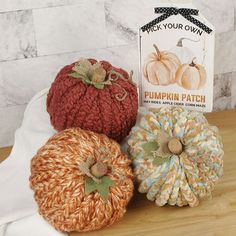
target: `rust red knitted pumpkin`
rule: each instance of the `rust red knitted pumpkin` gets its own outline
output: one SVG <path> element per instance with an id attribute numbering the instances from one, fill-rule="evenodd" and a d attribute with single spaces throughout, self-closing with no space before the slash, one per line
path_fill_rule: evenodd
<path id="1" fill-rule="evenodd" d="M 113 67 L 109 62 L 103 61 L 98 62 L 94 59 L 82 59 L 77 62 L 66 66 L 58 73 L 49 91 L 47 99 L 47 110 L 50 115 L 51 122 L 55 129 L 59 131 L 73 127 L 79 127 L 83 129 L 105 134 L 109 137 L 114 139 L 120 141 L 129 134 L 131 128 L 135 125 L 138 107 L 138 102 L 137 87 L 132 81 L 132 73 L 130 76 L 125 70 Z"/>

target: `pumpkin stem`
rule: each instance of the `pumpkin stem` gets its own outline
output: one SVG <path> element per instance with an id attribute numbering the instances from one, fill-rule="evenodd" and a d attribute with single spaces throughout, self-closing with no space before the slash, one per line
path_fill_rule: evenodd
<path id="1" fill-rule="evenodd" d="M 108 170 L 108 168 L 106 164 L 101 162 L 98 162 L 94 164 L 90 169 L 91 174 L 95 177 L 98 178 L 100 178 L 107 174 Z"/>
<path id="2" fill-rule="evenodd" d="M 183 40 L 188 40 L 194 42 L 199 42 L 200 40 L 201 39 L 195 40 L 188 38 L 182 37 L 184 38 L 180 38 L 178 41 L 176 46 L 179 47 L 183 47 Z"/>
<path id="3" fill-rule="evenodd" d="M 88 157 L 86 161 L 81 161 L 80 165 L 79 166 L 80 171 L 87 176 L 93 179 L 93 181 L 94 181 L 99 184 L 101 182 L 100 178 L 95 175 L 99 175 L 98 176 L 102 174 L 103 177 L 107 172 L 107 165 L 105 169 L 105 166 L 100 166 L 104 164 L 102 163 L 93 163 L 95 162 L 92 157 Z M 92 168 L 94 169 L 92 172 Z M 106 173 L 105 172 L 106 170 Z"/>
<path id="4" fill-rule="evenodd" d="M 196 59 L 198 58 L 194 57 L 191 63 L 190 65 L 189 63 L 190 66 L 195 67 L 196 65 Z"/>
<path id="5" fill-rule="evenodd" d="M 153 44 L 154 49 L 155 48 L 159 61 L 161 58 L 161 53 L 159 49 L 156 44 Z"/>
<path id="6" fill-rule="evenodd" d="M 180 140 L 176 138 L 172 138 L 168 143 L 168 148 L 170 152 L 176 155 L 180 155 L 183 151 L 183 146 Z"/>
<path id="7" fill-rule="evenodd" d="M 106 75 L 106 73 L 105 68 L 104 70 L 102 66 L 100 67 L 95 69 L 92 76 L 91 81 L 96 83 L 100 83 L 105 81 Z"/>

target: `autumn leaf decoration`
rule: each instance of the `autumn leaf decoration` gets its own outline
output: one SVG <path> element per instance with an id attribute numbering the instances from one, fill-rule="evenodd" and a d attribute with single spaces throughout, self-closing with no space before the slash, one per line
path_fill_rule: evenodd
<path id="1" fill-rule="evenodd" d="M 110 80 L 106 80 L 106 73 L 105 69 L 103 69 L 102 65 L 98 62 L 94 64 L 90 63 L 90 61 L 86 59 L 81 59 L 76 63 L 72 69 L 74 71 L 69 75 L 74 78 L 81 79 L 83 83 L 87 84 L 88 85 L 92 85 L 96 88 L 99 89 L 103 89 L 105 85 L 110 85 L 112 84 Z"/>
<path id="2" fill-rule="evenodd" d="M 124 92 L 123 96 L 116 96 L 117 100 L 119 100 L 123 101 L 126 96 L 127 96 L 128 92 L 117 83 L 115 83 L 116 80 L 120 78 L 121 79 L 128 82 L 133 84 L 136 86 L 132 79 L 133 73 L 133 71 L 131 71 L 129 77 L 125 78 L 122 74 L 113 69 L 109 70 L 111 71 L 106 71 L 101 64 L 101 63 L 97 62 L 93 64 L 87 59 L 81 59 L 76 63 L 72 69 L 73 72 L 69 74 L 72 77 L 77 79 L 81 79 L 83 83 L 87 85 L 91 85 L 98 89 L 104 89 L 105 85 L 110 85 L 114 84 L 120 88 Z"/>
<path id="3" fill-rule="evenodd" d="M 159 134 L 157 139 L 156 140 L 152 140 L 142 145 L 142 147 L 144 151 L 144 155 L 146 159 L 150 158 L 150 155 L 153 159 L 153 164 L 157 166 L 161 165 L 166 162 L 169 161 L 172 155 L 180 155 L 183 151 L 183 146 L 180 140 L 179 140 L 175 138 L 170 138 L 163 132 Z"/>
<path id="4" fill-rule="evenodd" d="M 98 191 L 101 196 L 104 199 L 102 200 L 107 200 L 109 192 L 109 188 L 115 185 L 115 182 L 112 180 L 107 176 L 103 176 L 100 183 L 96 183 L 92 178 L 86 178 L 85 187 L 85 193 L 88 194 L 89 194 L 95 191 Z"/>
<path id="5" fill-rule="evenodd" d="M 95 163 L 94 159 L 92 157 L 88 157 L 86 161 L 82 161 L 79 166 L 80 171 L 84 174 L 86 175 L 85 182 L 85 194 L 89 194 L 97 191 L 101 196 L 103 200 L 107 200 L 108 198 L 109 192 L 109 188 L 115 186 L 115 181 L 113 180 L 108 176 L 107 177 L 108 168 L 106 164 L 102 162 L 97 162 Z"/>

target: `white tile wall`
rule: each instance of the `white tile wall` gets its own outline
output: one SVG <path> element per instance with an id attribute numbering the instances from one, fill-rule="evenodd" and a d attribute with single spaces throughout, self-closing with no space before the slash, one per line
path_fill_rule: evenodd
<path id="1" fill-rule="evenodd" d="M 20 10 L 31 9 L 42 8 L 58 6 L 64 5 L 77 4 L 83 3 L 83 2 L 87 0 L 1 0 L 0 8 L 0 12 L 4 12 Z"/>
<path id="2" fill-rule="evenodd" d="M 231 96 L 232 94 L 231 90 L 232 80 L 232 72 L 227 72 L 229 73 L 222 74 L 215 76 L 214 85 L 214 110 L 218 111 L 228 109 L 232 108 L 231 107 Z"/>
<path id="3" fill-rule="evenodd" d="M 133 69 L 135 73 L 134 77 L 137 81 L 138 68 L 137 28 L 144 18 L 152 19 L 155 15 L 149 16 L 158 2 L 157 0 L 62 0 L 42 0 L 38 1 L 26 0 L 0 0 L 0 146 L 12 145 L 15 129 L 20 125 L 25 107 L 34 94 L 44 88 L 49 86 L 54 79 L 57 72 L 61 67 L 83 57 L 93 57 L 108 60 L 113 64 L 119 67 L 123 67 L 129 71 Z M 215 0 L 192 0 L 202 12 L 215 26 L 217 31 L 216 44 L 215 76 L 214 109 L 221 110 L 236 107 L 236 22 L 235 18 L 236 0 L 219 1 Z"/>
<path id="4" fill-rule="evenodd" d="M 99 60 L 108 60 L 116 66 L 126 68 L 128 71 L 133 70 L 135 71 L 135 76 L 137 79 L 138 69 L 138 50 L 136 45 L 121 46 L 105 49 L 96 49 L 87 51 L 72 53 L 62 54 L 40 57 L 24 60 L 8 61 L 1 64 L 1 74 L 0 87 L 2 92 L 5 97 L 5 104 L 8 106 L 26 104 L 33 97 L 35 93 L 46 87 L 50 86 L 60 68 L 77 60 L 82 57 L 95 58 Z"/>
<path id="5" fill-rule="evenodd" d="M 234 6 L 235 0 L 220 1 L 218 0 L 193 0 L 193 2 L 207 19 L 215 26 L 217 34 L 218 33 L 226 32 L 234 30 Z"/>
<path id="6" fill-rule="evenodd" d="M 95 0 L 97 1 L 88 1 L 83 4 L 71 6 L 58 7 L 43 9 L 33 10 L 34 22 L 36 34 L 37 46 L 39 56 L 46 55 L 77 51 L 106 47 L 106 41 L 105 18 L 103 2 Z"/>
<path id="7" fill-rule="evenodd" d="M 230 32 L 221 33 L 216 36 L 216 40 L 215 63 L 215 73 L 217 74 L 229 72 L 236 71 L 236 31 L 228 31 Z"/>
<path id="8" fill-rule="evenodd" d="M 5 94 L 4 85 L 2 73 L 2 67 L 0 64 L 0 107 L 5 107 L 6 105 L 6 98 Z"/>
<path id="9" fill-rule="evenodd" d="M 132 0 L 105 0 L 105 8 L 106 20 L 107 34 L 108 46 L 127 44 L 133 43 L 137 41 L 137 30 L 139 26 L 143 23 L 144 19 L 148 19 L 152 20 L 155 16 L 154 12 L 154 8 L 157 2 L 156 0 L 138 0 L 140 1 Z M 150 18 L 150 12 L 153 13 L 152 15 Z"/>
<path id="10" fill-rule="evenodd" d="M 235 80 L 236 76 L 236 72 L 233 72 L 232 74 L 231 89 L 231 108 L 236 108 L 236 78 Z"/>
<path id="11" fill-rule="evenodd" d="M 11 60 L 24 58 L 35 57 L 36 55 L 36 49 L 34 33 L 33 19 L 31 9 L 26 11 L 21 11 L 11 12 L 0 14 L 0 29 L 1 33 L 0 40 L 0 61 L 7 60 Z"/>

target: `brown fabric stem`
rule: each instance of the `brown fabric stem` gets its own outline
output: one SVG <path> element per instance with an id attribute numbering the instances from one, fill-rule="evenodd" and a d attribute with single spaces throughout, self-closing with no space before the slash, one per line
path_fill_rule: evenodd
<path id="1" fill-rule="evenodd" d="M 91 178 L 97 183 L 99 183 L 97 184 L 101 183 L 101 181 L 98 177 L 97 179 L 94 175 L 93 176 L 90 170 L 90 168 L 94 163 L 94 161 L 92 157 L 88 157 L 85 163 L 83 160 L 79 165 L 79 168 L 82 173 Z"/>

